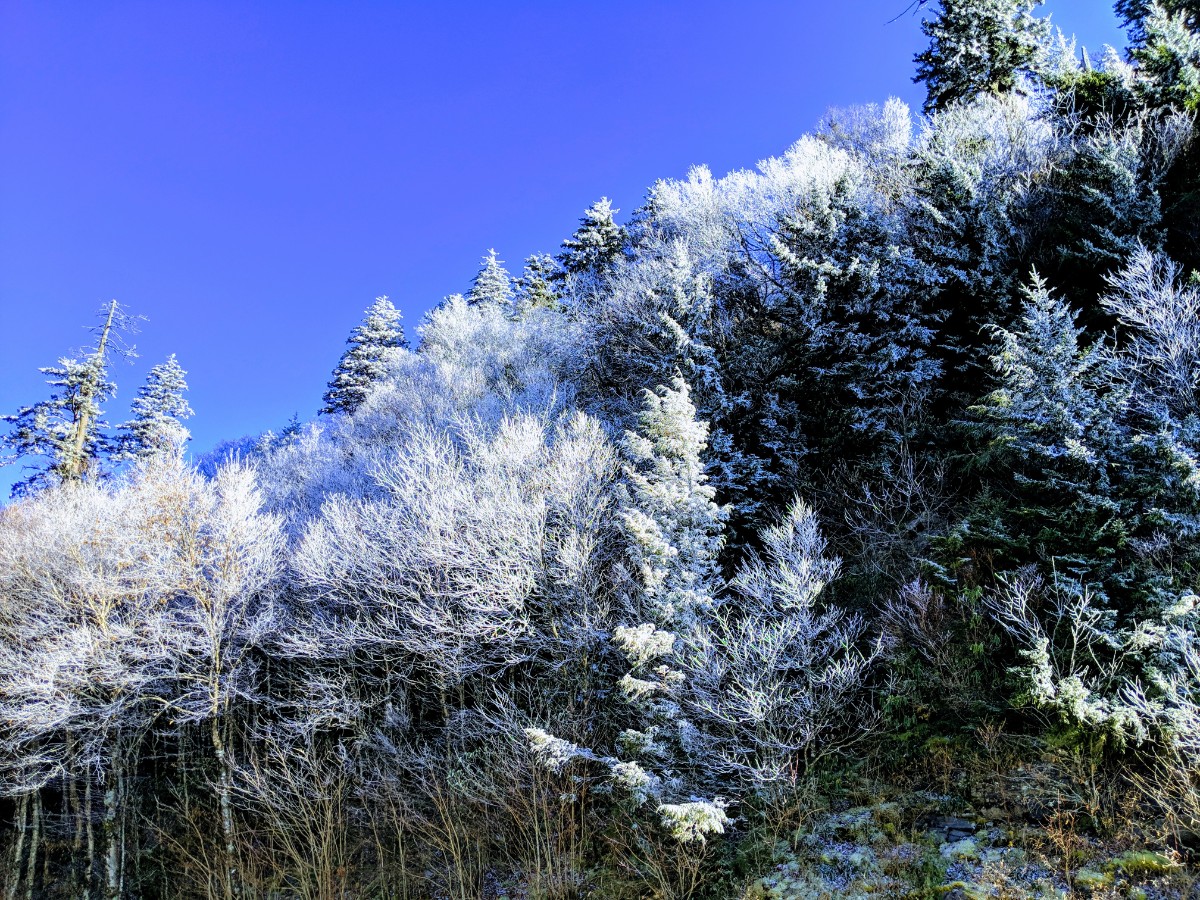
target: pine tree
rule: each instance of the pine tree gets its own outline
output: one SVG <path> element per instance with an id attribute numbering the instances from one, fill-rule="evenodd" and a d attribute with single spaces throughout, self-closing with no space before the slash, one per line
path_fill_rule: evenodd
<path id="1" fill-rule="evenodd" d="M 1019 76 L 1035 67 L 1042 45 L 1048 39 L 1049 22 L 1031 15 L 1042 0 L 941 0 L 938 16 L 922 23 L 922 30 L 931 39 L 929 48 L 917 56 L 918 68 L 914 81 L 926 83 L 928 93 L 924 109 L 927 113 L 942 110 L 955 101 L 986 93 L 1007 93 L 1017 86 Z"/>
<path id="2" fill-rule="evenodd" d="M 386 296 L 378 298 L 366 312 L 363 322 L 353 330 L 347 341 L 349 348 L 343 355 L 333 374 L 323 398 L 324 405 L 320 411 L 329 415 L 354 412 L 372 389 L 386 374 L 386 356 L 393 350 L 406 347 L 407 343 L 400 322 L 400 314 Z"/>
<path id="3" fill-rule="evenodd" d="M 559 296 L 552 284 L 560 270 L 552 257 L 546 254 L 537 254 L 529 257 L 525 262 L 522 276 L 515 281 L 516 293 L 514 304 L 522 312 L 537 308 L 556 309 L 559 305 Z"/>
<path id="4" fill-rule="evenodd" d="M 624 447 L 628 463 L 626 470 L 630 497 L 620 514 L 630 541 L 630 555 L 642 583 L 648 610 L 658 627 L 686 627 L 704 609 L 711 605 L 718 579 L 718 560 L 726 511 L 715 502 L 715 490 L 708 484 L 702 455 L 707 447 L 708 425 L 698 420 L 687 383 L 678 374 L 669 385 L 647 393 L 637 432 L 626 432 Z"/>
<path id="5" fill-rule="evenodd" d="M 1140 91 L 1147 106 L 1156 109 L 1171 108 L 1195 112 L 1200 106 L 1200 6 L 1188 3 L 1162 4 L 1155 2 L 1149 4 L 1132 30 L 1137 37 L 1129 55 L 1137 65 Z"/>
<path id="6" fill-rule="evenodd" d="M 474 278 L 471 287 L 466 296 L 467 302 L 471 305 L 491 304 L 504 307 L 512 303 L 513 291 L 510 275 L 503 266 L 503 261 L 499 260 L 495 250 L 491 249 L 483 258 L 481 267 Z"/>
<path id="7" fill-rule="evenodd" d="M 138 389 L 137 396 L 131 405 L 134 418 L 121 426 L 123 434 L 119 442 L 121 455 L 126 458 L 143 459 L 171 452 L 178 452 L 191 436 L 181 421 L 194 414 L 183 394 L 187 391 L 186 374 L 172 353 L 165 362 L 153 367 L 147 375 L 146 383 Z"/>
<path id="8" fill-rule="evenodd" d="M 584 275 L 599 276 L 610 269 L 621 256 L 626 242 L 626 235 L 623 229 L 615 223 L 614 216 L 619 210 L 613 209 L 609 198 L 601 198 L 586 210 L 574 235 L 564 241 L 557 260 L 561 268 L 561 277 L 572 275 Z"/>
<path id="9" fill-rule="evenodd" d="M 47 384 L 57 389 L 50 398 L 0 419 L 13 427 L 0 444 L 12 453 L 10 461 L 28 456 L 47 457 L 47 465 L 13 487 L 13 496 L 19 496 L 53 484 L 79 481 L 96 474 L 100 459 L 112 448 L 104 430 L 102 405 L 115 394 L 115 386 L 108 378 L 108 369 L 117 330 L 129 329 L 129 320 L 115 299 L 103 311 L 103 324 L 97 328 L 97 344 L 85 359 L 61 358 L 58 366 L 39 369 L 48 376 Z"/>
<path id="10" fill-rule="evenodd" d="M 1158 12 L 1167 16 L 1180 16 L 1186 28 L 1192 31 L 1200 31 L 1200 2 L 1195 0 L 1139 0 L 1116 0 L 1115 11 L 1123 21 L 1129 33 L 1132 52 L 1144 47 L 1150 39 L 1147 23 L 1157 7 Z"/>

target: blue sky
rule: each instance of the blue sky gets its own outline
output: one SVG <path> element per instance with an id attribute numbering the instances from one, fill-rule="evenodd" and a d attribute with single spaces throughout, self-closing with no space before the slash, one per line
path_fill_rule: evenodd
<path id="1" fill-rule="evenodd" d="M 121 421 L 147 368 L 174 351 L 190 374 L 194 452 L 220 441 L 313 415 L 346 336 L 376 295 L 388 294 L 403 312 L 410 332 L 445 294 L 465 290 L 483 252 L 494 246 L 515 273 L 528 253 L 554 250 L 592 200 L 607 194 L 627 215 L 656 178 L 683 176 L 692 164 L 707 163 L 718 174 L 783 151 L 830 107 L 900 97 L 919 109 L 922 93 L 911 81 L 913 54 L 925 45 L 916 17 L 902 14 L 907 0 L 849 0 L 841 3 L 779 2 L 435 2 L 28 2 L 0 0 L 0 413 L 40 399 L 46 390 L 37 369 L 80 345 L 99 305 L 113 297 L 147 318 L 135 340 L 142 358 L 113 372 L 120 387 L 108 418 Z M 1057 25 L 1092 48 L 1124 38 L 1105 0 L 1057 0 L 1046 5 Z M 0 497 L 21 473 L 0 468 Z"/>

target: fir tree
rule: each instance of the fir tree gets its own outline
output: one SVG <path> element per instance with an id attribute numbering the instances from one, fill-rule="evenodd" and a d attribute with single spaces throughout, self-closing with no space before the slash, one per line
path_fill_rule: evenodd
<path id="1" fill-rule="evenodd" d="M 1148 5 L 1143 17 L 1138 20 L 1134 31 L 1140 38 L 1129 53 L 1137 65 L 1139 85 L 1145 104 L 1154 109 L 1171 108 L 1195 112 L 1200 105 L 1200 10 L 1191 4 L 1161 4 L 1156 2 Z"/>
<path id="2" fill-rule="evenodd" d="M 498 258 L 495 250 L 491 249 L 483 258 L 481 267 L 474 278 L 471 287 L 466 296 L 467 302 L 471 305 L 491 304 L 504 307 L 512 303 L 513 291 L 510 275 Z"/>
<path id="3" fill-rule="evenodd" d="M 698 420 L 687 383 L 678 374 L 669 385 L 647 393 L 637 432 L 626 432 L 624 449 L 628 462 L 626 469 L 630 497 L 621 514 L 630 542 L 630 553 L 655 625 L 669 627 L 688 626 L 701 610 L 710 606 L 717 586 L 718 560 L 726 511 L 715 502 L 715 490 L 708 484 L 702 455 L 707 447 L 708 425 Z"/>
<path id="4" fill-rule="evenodd" d="M 1007 93 L 1017 86 L 1020 75 L 1034 68 L 1042 45 L 1048 36 L 1049 20 L 1039 20 L 1031 14 L 1042 0 L 941 0 L 937 17 L 922 23 L 922 30 L 931 39 L 929 48 L 917 56 L 918 67 L 915 81 L 926 83 L 928 93 L 925 108 L 926 113 L 942 110 L 955 101 L 986 93 Z"/>
<path id="5" fill-rule="evenodd" d="M 138 389 L 137 396 L 131 405 L 134 418 L 121 426 L 123 433 L 120 440 L 121 455 L 127 458 L 140 459 L 180 450 L 191 437 L 182 420 L 194 415 L 184 395 L 188 388 L 185 373 L 173 353 L 165 362 L 153 367 L 147 375 L 146 383 Z"/>
<path id="6" fill-rule="evenodd" d="M 79 481 L 96 474 L 100 460 L 112 448 L 104 430 L 108 425 L 103 419 L 102 405 L 115 394 L 115 386 L 107 376 L 117 330 L 130 329 L 130 321 L 114 299 L 103 312 L 103 324 L 97 328 L 97 344 L 84 359 L 61 358 L 58 366 L 41 368 L 49 385 L 56 389 L 50 398 L 1 418 L 12 427 L 0 444 L 11 452 L 13 460 L 28 456 L 46 457 L 47 465 L 14 486 L 12 495 L 17 496 L 54 484 Z M 132 350 L 124 350 L 125 355 L 132 355 Z"/>
<path id="7" fill-rule="evenodd" d="M 546 254 L 535 254 L 526 259 L 522 276 L 515 281 L 516 293 L 514 304 L 522 312 L 537 308 L 556 309 L 559 305 L 559 296 L 552 284 L 560 270 L 553 258 Z"/>
<path id="8" fill-rule="evenodd" d="M 386 374 L 386 357 L 391 351 L 408 346 L 400 322 L 400 314 L 385 295 L 378 298 L 366 312 L 363 322 L 353 330 L 347 341 L 349 348 L 343 355 L 333 374 L 323 398 L 324 405 L 320 411 L 329 415 L 354 412 L 372 389 Z"/>
<path id="9" fill-rule="evenodd" d="M 299 440 L 303 427 L 297 411 L 290 417 L 288 421 L 281 430 L 278 439 L 277 446 L 284 446 L 296 443 Z"/>
<path id="10" fill-rule="evenodd" d="M 1143 47 L 1151 40 L 1146 21 L 1154 16 L 1156 7 L 1160 15 L 1181 17 L 1185 27 L 1192 31 L 1200 31 L 1200 2 L 1194 0 L 1138 0 L 1116 0 L 1115 10 L 1128 30 L 1131 42 L 1131 52 Z"/>
<path id="11" fill-rule="evenodd" d="M 997 569 L 1010 571 L 1032 562 L 1072 592 L 1090 594 L 1096 602 L 1127 615 L 1149 598 L 1182 586 L 1174 583 L 1195 557 L 1196 514 L 1195 459 L 1164 422 L 1142 414 L 1132 394 L 1127 363 L 1105 344 L 1088 345 L 1072 311 L 1035 278 L 1019 325 L 1010 330 L 997 329 L 999 348 L 992 361 L 1000 386 L 974 410 L 980 431 L 989 441 L 983 459 L 990 470 L 989 487 L 970 519 L 979 558 L 990 558 Z M 1172 549 L 1149 555 L 1143 551 L 1156 542 Z"/>
<path id="12" fill-rule="evenodd" d="M 586 210 L 574 235 L 564 241 L 557 260 L 561 267 L 561 277 L 587 275 L 598 276 L 609 270 L 621 256 L 626 242 L 626 235 L 623 229 L 615 223 L 614 216 L 619 210 L 613 209 L 608 198 L 601 198 Z"/>

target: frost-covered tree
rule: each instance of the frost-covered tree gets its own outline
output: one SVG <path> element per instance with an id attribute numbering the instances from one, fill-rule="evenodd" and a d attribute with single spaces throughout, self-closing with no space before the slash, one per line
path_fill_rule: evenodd
<path id="1" fill-rule="evenodd" d="M 1074 313 L 1035 278 L 1018 329 L 997 331 L 998 349 L 991 362 L 1000 385 L 976 410 L 981 434 L 988 439 L 989 489 L 971 517 L 974 540 L 988 547 L 994 568 L 1011 571 L 1025 564 L 1037 564 L 1071 595 L 1088 595 L 1094 604 L 1128 615 L 1148 601 L 1156 602 L 1180 589 L 1178 563 L 1193 556 L 1199 481 L 1194 457 L 1177 435 L 1139 414 L 1133 400 L 1128 365 L 1109 345 L 1088 343 Z M 1174 548 L 1175 561 L 1146 549 L 1164 542 Z"/>
<path id="2" fill-rule="evenodd" d="M 1169 0 L 1169 2 L 1130 2 L 1118 4 L 1118 11 L 1125 14 L 1133 42 L 1128 55 L 1137 66 L 1138 84 L 1144 102 L 1152 108 L 1173 108 L 1194 112 L 1200 104 L 1200 7 L 1189 0 Z"/>
<path id="3" fill-rule="evenodd" d="M 1129 31 L 1131 42 L 1135 48 L 1144 45 L 1149 37 L 1146 31 L 1145 20 L 1152 15 L 1154 7 L 1158 7 L 1160 12 L 1172 16 L 1181 16 L 1185 25 L 1192 30 L 1200 30 L 1200 5 L 1192 0 L 1121 0 L 1116 0 L 1115 11 Z"/>
<path id="4" fill-rule="evenodd" d="M 1032 14 L 1041 0 L 939 0 L 937 15 L 922 23 L 922 29 L 930 41 L 930 47 L 915 57 L 918 65 L 915 81 L 925 83 L 927 88 L 926 112 L 942 110 L 954 102 L 986 93 L 1007 93 L 1017 87 L 1021 76 L 1034 70 L 1049 32 L 1048 20 L 1040 20 Z"/>
<path id="5" fill-rule="evenodd" d="M 1187 138 L 1180 123 L 1130 115 L 1122 125 L 1107 117 L 1091 122 L 1063 155 L 1028 210 L 1034 250 L 1032 256 L 1039 270 L 1053 282 L 1064 286 L 1064 291 L 1090 318 L 1097 315 L 1096 297 L 1102 290 L 1104 276 L 1119 267 L 1141 245 L 1159 246 L 1162 242 L 1162 202 L 1160 193 L 1164 179 Z"/>
<path id="6" fill-rule="evenodd" d="M 161 676 L 167 688 L 167 707 L 176 723 L 197 727 L 215 759 L 216 818 L 220 834 L 218 883 L 220 894 L 228 900 L 241 895 L 234 816 L 235 740 L 241 726 L 241 706 L 256 696 L 259 661 L 256 655 L 276 626 L 272 594 L 283 562 L 284 538 L 279 518 L 262 512 L 262 498 L 252 469 L 237 464 L 224 466 L 210 482 L 185 469 L 178 460 L 168 460 L 147 475 L 148 483 L 155 487 L 163 539 L 161 564 L 172 577 L 172 602 L 166 607 L 164 628 L 156 634 L 160 656 L 169 661 Z"/>
<path id="7" fill-rule="evenodd" d="M 35 456 L 47 459 L 44 466 L 13 487 L 14 496 L 63 482 L 76 482 L 97 474 L 100 461 L 110 448 L 110 442 L 105 432 L 102 405 L 115 394 L 115 385 L 109 380 L 108 371 L 118 332 L 131 326 L 129 318 L 114 299 L 103 311 L 102 324 L 96 329 L 97 341 L 83 359 L 62 358 L 57 366 L 40 369 L 48 376 L 47 383 L 56 389 L 50 398 L 1 418 L 11 429 L 3 438 L 2 446 L 11 452 L 13 459 Z"/>
<path id="8" fill-rule="evenodd" d="M 136 851 L 136 842 L 124 839 L 135 795 L 131 779 L 152 725 L 162 712 L 164 658 L 157 645 L 171 582 L 156 553 L 145 552 L 160 535 L 153 523 L 153 504 L 140 488 L 115 491 L 94 483 L 67 484 L 17 505 L 0 526 L 0 550 L 7 561 L 0 575 L 0 731 L 0 793 L 13 798 L 61 785 L 66 801 L 63 812 L 79 840 L 79 858 L 68 880 L 79 894 L 115 900 L 121 895 L 130 853 Z M 30 849 L 31 867 L 38 862 L 36 845 Z"/>
<path id="9" fill-rule="evenodd" d="M 697 419 L 688 384 L 678 375 L 668 385 L 645 393 L 645 405 L 638 418 L 638 430 L 626 432 L 624 447 L 629 498 L 620 515 L 630 539 L 630 563 L 641 584 L 642 607 L 657 627 L 688 627 L 711 605 L 718 585 L 718 560 L 726 511 L 715 502 L 715 491 L 707 482 L 703 457 L 707 444 L 708 425 Z"/>
<path id="10" fill-rule="evenodd" d="M 1022 219 L 1034 185 L 1042 183 L 1060 162 L 1062 138 L 1028 98 L 1013 94 L 998 96 L 988 94 L 968 103 L 955 105 L 936 115 L 916 142 L 912 185 L 902 192 L 902 228 L 929 277 L 926 324 L 938 332 L 930 353 L 943 366 L 954 405 L 970 403 L 984 390 L 978 359 L 985 354 L 985 330 L 994 325 L 1011 326 L 1020 307 L 1020 269 L 1024 239 Z"/>
<path id="11" fill-rule="evenodd" d="M 1083 328 L 1076 323 L 1076 315 L 1036 277 L 1028 290 L 1019 326 L 1012 330 L 996 329 L 997 350 L 991 361 L 1000 386 L 976 410 L 992 450 L 1008 463 L 1010 496 L 998 501 L 1000 519 L 991 530 L 1004 548 L 998 557 L 1011 567 L 1042 557 L 1063 576 L 1093 586 L 1118 571 L 1112 558 L 1124 536 L 1111 528 L 1114 468 L 1122 434 L 1119 421 L 1130 399 L 1110 347 L 1082 344 Z"/>
<path id="12" fill-rule="evenodd" d="M 514 281 L 515 293 L 514 304 L 522 312 L 538 308 L 556 309 L 559 304 L 559 295 L 553 285 L 560 271 L 558 265 L 553 258 L 547 254 L 535 254 L 526 259 L 522 275 Z"/>
<path id="13" fill-rule="evenodd" d="M 386 375 L 388 355 L 394 350 L 407 346 L 398 311 L 387 297 L 379 297 L 366 312 L 363 322 L 354 329 L 347 341 L 349 346 L 334 371 L 323 398 L 322 412 L 330 415 L 354 412 L 372 389 Z"/>
<path id="14" fill-rule="evenodd" d="M 626 235 L 623 229 L 616 224 L 614 216 L 619 210 L 613 209 L 609 198 L 605 197 L 592 204 L 584 213 L 579 226 L 571 237 L 563 241 L 562 247 L 556 258 L 561 270 L 559 278 L 573 276 L 599 278 L 609 271 L 622 254 L 626 241 Z"/>
<path id="15" fill-rule="evenodd" d="M 1200 417 L 1200 289 L 1183 281 L 1182 274 L 1174 263 L 1142 247 L 1132 254 L 1127 265 L 1107 279 L 1109 290 L 1102 299 L 1102 305 L 1128 329 L 1125 356 L 1134 387 L 1132 400 L 1152 420 L 1186 426 Z"/>
<path id="16" fill-rule="evenodd" d="M 163 363 L 156 365 L 149 371 L 145 384 L 139 388 L 131 407 L 133 418 L 121 426 L 122 434 L 119 441 L 121 455 L 127 458 L 143 459 L 167 452 L 178 452 L 191 436 L 181 421 L 194 414 L 184 395 L 188 388 L 185 371 L 172 353 Z"/>
<path id="17" fill-rule="evenodd" d="M 509 307 L 513 299 L 513 290 L 512 281 L 508 272 L 498 258 L 495 250 L 491 249 L 483 258 L 481 266 L 472 281 L 470 291 L 465 295 L 469 305 L 492 305 L 503 308 Z"/>
<path id="18" fill-rule="evenodd" d="M 703 766 L 732 778 L 748 791 L 777 788 L 821 758 L 836 755 L 865 737 L 873 716 L 865 700 L 868 675 L 879 654 L 879 646 L 865 643 L 865 620 L 833 605 L 825 595 L 827 585 L 837 577 L 840 561 L 829 556 L 814 511 L 798 499 L 790 505 L 783 521 L 761 533 L 762 550 L 751 553 L 735 579 L 735 593 L 725 599 L 711 623 L 687 637 L 685 708 L 704 733 Z"/>

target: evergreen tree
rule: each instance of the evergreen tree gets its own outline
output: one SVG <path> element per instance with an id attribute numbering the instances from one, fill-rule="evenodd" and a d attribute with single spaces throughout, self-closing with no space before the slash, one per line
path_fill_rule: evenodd
<path id="1" fill-rule="evenodd" d="M 997 329 L 999 349 L 992 361 L 1000 385 L 975 411 L 978 432 L 988 439 L 983 461 L 990 485 L 969 519 L 976 559 L 990 559 L 995 570 L 1010 571 L 1035 563 L 1073 594 L 1088 594 L 1098 603 L 1124 615 L 1135 611 L 1147 600 L 1183 587 L 1177 580 L 1196 560 L 1197 506 L 1194 457 L 1164 422 L 1145 415 L 1131 393 L 1129 364 L 1107 345 L 1086 345 L 1076 315 L 1037 278 L 1030 289 L 1020 324 L 1011 330 Z M 1160 546 L 1154 554 L 1144 552 L 1148 546 Z"/>
<path id="2" fill-rule="evenodd" d="M 623 229 L 615 223 L 614 216 L 619 210 L 613 209 L 609 198 L 601 198 L 586 210 L 574 235 L 564 241 L 557 260 L 561 267 L 561 277 L 572 275 L 584 275 L 599 276 L 610 269 L 621 256 L 626 242 L 626 235 Z"/>
<path id="3" fill-rule="evenodd" d="M 644 591 L 645 607 L 659 627 L 688 626 L 704 608 L 710 607 L 717 587 L 719 554 L 726 511 L 715 502 L 715 490 L 708 484 L 702 455 L 707 447 L 708 425 L 698 420 L 687 383 L 678 374 L 669 385 L 646 393 L 637 431 L 626 432 L 624 447 L 630 498 L 620 514 L 630 541 L 630 554 Z"/>
<path id="4" fill-rule="evenodd" d="M 515 281 L 516 294 L 514 303 L 521 312 L 536 308 L 548 308 L 553 309 L 559 307 L 559 296 L 552 283 L 557 277 L 560 270 L 553 258 L 546 254 L 534 254 L 526 260 L 522 276 Z"/>
<path id="5" fill-rule="evenodd" d="M 1123 126 L 1108 122 L 1095 123 L 1075 144 L 1072 154 L 1052 170 L 1037 200 L 1040 224 L 1032 244 L 1034 266 L 1064 290 L 1075 307 L 1087 311 L 1087 322 L 1098 313 L 1096 298 L 1104 286 L 1104 276 L 1119 266 L 1142 245 L 1159 246 L 1162 238 L 1160 230 L 1162 215 L 1159 191 L 1169 162 L 1161 158 L 1162 141 L 1151 123 L 1136 117 Z"/>
<path id="6" fill-rule="evenodd" d="M 918 67 L 915 81 L 925 83 L 928 93 L 924 111 L 930 113 L 944 109 L 955 101 L 985 93 L 1007 93 L 1017 86 L 1020 75 L 1032 71 L 1049 32 L 1049 23 L 1031 15 L 1042 0 L 940 0 L 938 16 L 922 23 L 922 30 L 931 39 L 929 48 L 917 56 Z"/>
<path id="7" fill-rule="evenodd" d="M 104 430 L 108 425 L 103 419 L 102 405 L 115 394 L 115 386 L 107 376 L 117 331 L 131 327 L 128 318 L 114 299 L 103 312 L 103 324 L 97 328 L 98 342 L 85 359 L 61 358 L 58 366 L 41 368 L 49 385 L 56 389 L 50 398 L 1 418 L 12 427 L 0 444 L 11 452 L 13 460 L 28 456 L 46 457 L 47 465 L 14 486 L 12 495 L 17 496 L 54 484 L 79 481 L 96 474 L 100 460 L 112 448 Z"/>
<path id="8" fill-rule="evenodd" d="M 989 459 L 1005 473 L 988 480 L 1006 495 L 988 498 L 972 530 L 994 541 L 995 562 L 1005 569 L 1036 561 L 1048 561 L 1058 573 L 1083 585 L 1097 585 L 1112 568 L 1115 544 L 1125 537 L 1107 527 L 1116 511 L 1112 504 L 1114 454 L 1122 437 L 1117 420 L 1128 400 L 1110 350 L 1102 346 L 1080 346 L 1084 332 L 1070 308 L 1053 296 L 1037 277 L 1029 289 L 1020 323 L 1011 330 L 995 329 L 999 349 L 991 359 L 999 385 L 974 411 L 990 448 Z"/>
<path id="9" fill-rule="evenodd" d="M 467 302 L 471 305 L 491 304 L 504 307 L 512 303 L 513 290 L 510 276 L 494 249 L 490 249 L 482 261 L 481 267 L 474 278 L 471 287 L 466 296 Z"/>
<path id="10" fill-rule="evenodd" d="M 120 440 L 121 455 L 127 458 L 146 458 L 169 452 L 178 452 L 191 436 L 181 421 L 194 414 L 183 394 L 189 389 L 185 379 L 186 374 L 172 353 L 165 362 L 153 367 L 147 375 L 146 383 L 138 389 L 137 396 L 131 405 L 134 418 L 121 426 L 123 433 Z"/>
<path id="11" fill-rule="evenodd" d="M 333 374 L 323 398 L 324 405 L 320 411 L 329 415 L 354 412 L 372 389 L 386 374 L 386 357 L 390 351 L 408 346 L 400 322 L 400 314 L 385 295 L 378 298 L 366 312 L 363 322 L 353 330 L 347 341 L 349 348 L 343 355 Z"/>
<path id="12" fill-rule="evenodd" d="M 295 412 L 289 419 L 285 425 L 281 430 L 278 439 L 278 446 L 283 446 L 294 444 L 299 438 L 302 431 L 302 424 L 300 420 L 298 412 Z"/>
<path id="13" fill-rule="evenodd" d="M 1160 15 L 1181 17 L 1185 27 L 1194 32 L 1200 30 L 1200 3 L 1195 0 L 1116 0 L 1115 10 L 1122 19 L 1129 33 L 1131 44 L 1131 52 L 1143 47 L 1151 40 L 1147 22 L 1155 13 L 1155 7 Z"/>
<path id="14" fill-rule="evenodd" d="M 1200 7 L 1186 3 L 1162 4 L 1156 2 L 1149 4 L 1133 30 L 1139 37 L 1129 54 L 1138 67 L 1139 85 L 1145 104 L 1154 109 L 1171 108 L 1195 112 L 1200 105 Z"/>

